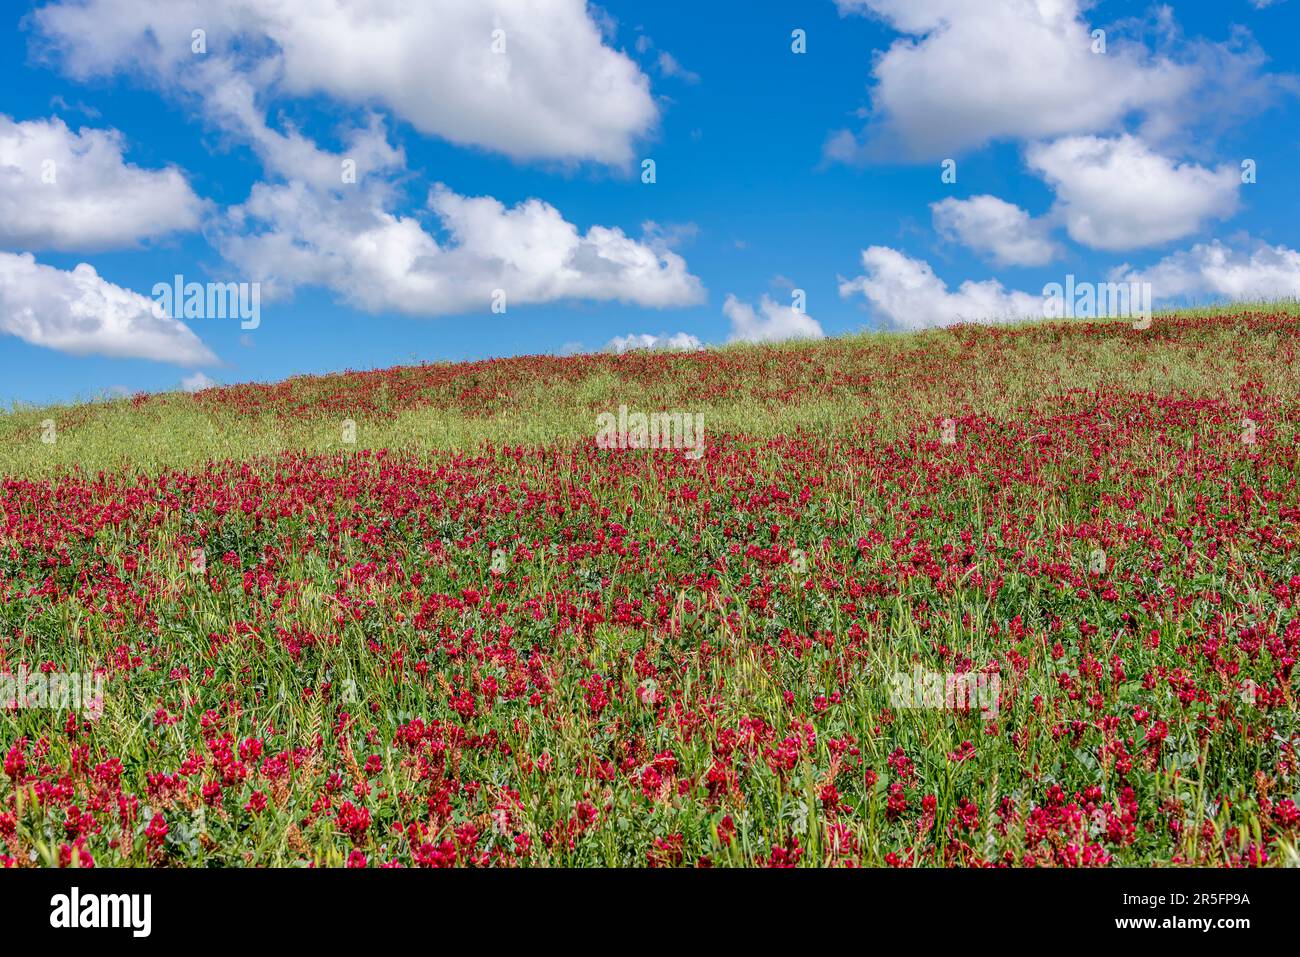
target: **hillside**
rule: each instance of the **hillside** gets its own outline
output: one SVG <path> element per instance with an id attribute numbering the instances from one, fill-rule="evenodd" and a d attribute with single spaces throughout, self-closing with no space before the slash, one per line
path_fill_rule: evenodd
<path id="1" fill-rule="evenodd" d="M 1035 414 L 1056 397 L 1098 390 L 1232 396 L 1256 378 L 1281 395 L 1298 391 L 1294 352 L 1300 304 L 1275 303 L 1161 315 L 1153 328 L 1139 332 L 1122 320 L 1046 322 L 1004 326 L 967 325 L 918 333 L 865 335 L 773 345 L 739 345 L 693 353 L 640 351 L 619 355 L 535 356 L 290 378 L 280 383 L 233 385 L 192 394 L 168 393 L 0 413 L 0 474 L 48 475 L 67 469 L 149 471 L 228 457 L 242 459 L 289 450 L 346 451 L 369 448 L 441 449 L 588 439 L 594 432 L 594 416 L 618 407 L 702 412 L 710 431 L 767 437 L 802 429 L 848 437 L 861 429 L 884 439 L 931 427 L 937 419 L 971 413 L 1002 418 Z M 343 440 L 343 422 L 357 423 L 352 443 Z M 54 422 L 56 442 L 40 441 Z"/>
<path id="2" fill-rule="evenodd" d="M 539 357 L 408 367 L 8 413 L 0 432 L 0 690 L 52 693 L 46 675 L 73 675 L 97 692 L 87 710 L 12 709 L 0 725 L 0 863 L 426 865 L 1300 865 L 1295 664 L 1300 651 L 1300 309 L 1243 308 L 1159 316 L 1146 331 L 1118 321 L 985 326 L 701 352 Z M 703 448 L 600 447 L 598 416 L 631 413 L 702 416 Z"/>

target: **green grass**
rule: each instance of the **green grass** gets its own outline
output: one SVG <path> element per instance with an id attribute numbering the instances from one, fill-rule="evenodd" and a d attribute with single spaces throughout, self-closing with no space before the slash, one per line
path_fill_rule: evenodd
<path id="1" fill-rule="evenodd" d="M 704 414 L 707 431 L 769 437 L 799 431 L 848 436 L 866 422 L 881 439 L 904 433 L 918 423 L 975 409 L 1002 418 L 1052 395 L 1104 387 L 1164 394 L 1179 390 L 1200 395 L 1231 395 L 1252 379 L 1266 379 L 1272 389 L 1300 391 L 1300 370 L 1277 359 L 1282 334 L 1252 337 L 1248 351 L 1231 326 L 1215 327 L 1183 342 L 1164 336 L 1171 321 L 1223 314 L 1222 308 L 1159 314 L 1148 332 L 1096 337 L 1060 335 L 1061 323 L 1036 322 L 996 328 L 1020 332 L 997 351 L 963 348 L 964 330 L 862 334 L 814 342 L 728 346 L 712 352 L 733 362 L 747 377 L 732 396 L 698 399 L 688 392 L 698 354 L 659 355 L 666 372 L 644 383 L 619 374 L 642 356 L 609 357 L 581 379 L 556 382 L 519 359 L 500 373 L 510 396 L 492 408 L 466 410 L 449 403 L 371 410 L 360 406 L 306 419 L 261 413 L 252 415 L 181 392 L 154 395 L 138 409 L 129 398 L 43 407 L 15 406 L 0 416 L 0 475 L 42 477 L 77 470 L 155 473 L 211 460 L 258 458 L 296 449 L 319 452 L 390 448 L 412 451 L 442 449 L 473 450 L 485 445 L 537 445 L 592 437 L 595 414 L 625 405 L 634 409 L 685 409 Z M 811 369 L 804 386 L 784 402 L 758 394 L 766 369 L 783 369 L 795 362 Z M 918 354 L 936 371 L 949 365 L 962 369 L 962 377 L 939 388 L 898 373 L 899 366 Z M 1298 315 L 1300 303 L 1234 305 L 1232 313 L 1259 311 Z M 825 386 L 836 374 L 876 380 L 827 391 Z M 347 376 L 318 379 L 319 389 L 347 392 Z M 1130 323 L 1117 320 L 1090 324 L 1124 333 Z M 345 422 L 355 422 L 355 442 L 344 442 Z M 55 442 L 41 441 L 52 422 Z"/>

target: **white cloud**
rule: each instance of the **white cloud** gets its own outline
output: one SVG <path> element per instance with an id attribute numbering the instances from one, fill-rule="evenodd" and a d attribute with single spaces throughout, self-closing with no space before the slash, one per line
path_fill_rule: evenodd
<path id="1" fill-rule="evenodd" d="M 1096 249 L 1125 250 L 1162 244 L 1191 235 L 1208 219 L 1230 217 L 1237 209 L 1240 170 L 1228 165 L 1212 170 L 1190 163 L 1179 163 L 1156 152 L 1135 137 L 1126 134 L 1115 138 L 1071 137 L 1029 147 L 1026 156 L 1029 167 L 1045 178 L 1058 195 L 1053 214 L 1063 221 L 1072 239 Z"/>
<path id="2" fill-rule="evenodd" d="M 605 346 L 605 350 L 621 354 L 629 351 L 647 349 L 654 350 L 661 349 L 685 351 L 703 350 L 704 344 L 695 336 L 682 331 L 671 335 L 631 334 L 611 339 Z"/>
<path id="3" fill-rule="evenodd" d="M 33 22 L 69 75 L 79 79 L 122 71 L 141 72 L 162 86 L 202 94 L 195 64 L 218 61 L 248 77 L 259 91 L 302 97 L 323 94 L 347 105 L 382 105 L 421 131 L 463 145 L 480 146 L 518 159 L 587 160 L 622 166 L 634 159 L 634 142 L 653 130 L 659 118 L 647 78 L 629 57 L 605 45 L 601 18 L 594 18 L 583 0 L 250 0 L 61 0 L 34 11 Z M 196 57 L 191 48 L 194 29 L 206 29 L 206 53 Z M 494 30 L 503 31 L 505 53 L 493 52 Z"/>
<path id="4" fill-rule="evenodd" d="M 0 246 L 33 250 L 80 251 L 126 247 L 144 239 L 197 228 L 203 204 L 176 168 L 148 170 L 124 162 L 123 136 L 116 130 L 83 128 L 74 132 L 59 118 L 17 121 L 0 113 Z"/>
<path id="5" fill-rule="evenodd" d="M 776 302 L 766 295 L 761 296 L 758 312 L 750 305 L 739 300 L 733 295 L 728 295 L 723 306 L 723 313 L 731 322 L 732 330 L 728 340 L 732 342 L 773 342 L 794 339 L 813 339 L 822 338 L 824 333 L 820 324 L 804 312 Z"/>
<path id="6" fill-rule="evenodd" d="M 291 127 L 284 134 L 271 128 L 256 103 L 257 92 L 248 77 L 231 71 L 223 64 L 216 64 L 202 70 L 205 104 L 211 118 L 221 129 L 247 140 L 267 171 L 284 179 L 301 180 L 319 189 L 337 189 L 344 185 L 344 162 L 350 163 L 356 182 L 376 182 L 379 175 L 401 172 L 405 164 L 404 151 L 389 144 L 382 119 L 376 114 L 369 115 L 365 126 L 352 129 L 341 136 L 345 146 L 339 154 L 323 150 L 312 140 Z"/>
<path id="7" fill-rule="evenodd" d="M 97 354 L 115 358 L 141 358 L 192 366 L 214 364 L 218 359 L 184 323 L 155 314 L 153 300 L 102 279 L 91 265 L 83 263 L 68 271 L 37 263 L 31 254 L 0 253 L 0 330 L 32 344 L 78 355 Z"/>
<path id="8" fill-rule="evenodd" d="M 1300 298 L 1300 252 L 1285 246 L 1259 243 L 1248 249 L 1231 247 L 1217 240 L 1169 255 L 1149 268 L 1137 270 L 1125 265 L 1112 272 L 1112 280 L 1127 282 L 1150 282 L 1153 297 L 1161 300 L 1184 299 L 1203 299 L 1245 301 L 1260 299 Z"/>
<path id="9" fill-rule="evenodd" d="M 666 51 L 660 51 L 657 62 L 660 71 L 664 76 L 678 78 L 691 85 L 698 84 L 701 77 L 696 73 L 683 67 L 672 54 Z"/>
<path id="10" fill-rule="evenodd" d="M 328 288 L 362 310 L 438 315 L 490 309 L 500 289 L 508 307 L 574 298 L 663 307 L 699 303 L 705 290 L 671 246 L 689 239 L 694 226 L 648 226 L 641 242 L 619 229 L 595 225 L 582 233 L 549 204 L 532 198 L 510 208 L 490 196 L 467 198 L 440 184 L 427 197 L 441 232 L 424 226 L 424 210 L 402 215 L 405 156 L 387 141 L 382 117 L 372 112 L 365 125 L 343 136 L 344 149 L 330 153 L 291 126 L 276 131 L 266 121 L 265 102 L 281 95 L 323 92 L 360 103 L 382 102 L 416 125 L 460 142 L 473 142 L 514 155 L 624 163 L 644 124 L 616 129 L 605 120 L 633 88 L 648 97 L 644 78 L 628 59 L 605 48 L 582 2 L 567 0 L 361 4 L 320 0 L 276 0 L 213 5 L 193 0 L 117 7 L 117 0 L 91 0 L 82 8 L 63 4 L 38 10 L 37 23 L 61 43 L 66 68 L 76 76 L 136 68 L 200 101 L 210 123 L 251 145 L 269 175 L 206 231 L 223 256 L 273 299 L 306 284 Z M 205 23 L 209 54 L 196 59 L 190 52 L 190 23 Z M 231 39 L 269 38 L 239 58 L 223 53 Z M 492 30 L 504 29 L 507 54 L 491 53 Z M 91 36 L 76 31 L 106 16 L 114 24 Z M 457 118 L 479 125 L 480 136 L 462 131 Z M 355 181 L 342 178 L 344 161 L 355 162 Z"/>
<path id="11" fill-rule="evenodd" d="M 863 295 L 876 312 L 894 326 L 911 330 L 962 323 L 986 323 L 1010 321 L 1042 315 L 1042 297 L 1018 291 L 1007 291 L 996 279 L 980 282 L 966 281 L 954 292 L 935 274 L 929 264 L 888 247 L 872 246 L 862 252 L 863 275 L 839 283 L 840 296 L 847 298 L 857 294 Z"/>
<path id="12" fill-rule="evenodd" d="M 493 197 L 464 197 L 439 184 L 429 194 L 428 205 L 449 237 L 440 243 L 416 218 L 387 212 L 385 187 L 330 193 L 298 181 L 282 185 L 256 184 L 247 202 L 233 209 L 215 240 L 223 255 L 253 280 L 262 282 L 267 296 L 285 295 L 301 284 L 329 287 L 351 304 L 370 311 L 390 310 L 425 316 L 489 310 L 496 290 L 505 291 L 507 307 L 576 298 L 630 303 L 650 307 L 684 306 L 702 301 L 705 289 L 680 256 L 656 242 L 637 242 L 616 228 L 593 226 L 583 234 L 550 204 L 532 198 L 509 209 Z"/>
<path id="13" fill-rule="evenodd" d="M 181 385 L 182 390 L 191 393 L 199 392 L 217 386 L 218 383 L 201 371 L 196 371 L 182 378 Z"/>
<path id="14" fill-rule="evenodd" d="M 672 78 L 676 78 L 693 85 L 701 82 L 698 74 L 683 67 L 673 54 L 661 49 L 654 61 L 661 75 Z M 645 55 L 655 48 L 655 42 L 649 35 L 639 32 L 634 45 L 637 53 Z"/>
<path id="15" fill-rule="evenodd" d="M 693 242 L 699 233 L 698 226 L 692 222 L 671 223 L 661 224 L 653 220 L 645 220 L 641 227 L 644 240 L 655 248 L 676 249 Z"/>
<path id="16" fill-rule="evenodd" d="M 921 158 L 943 158 L 997 139 L 1036 139 L 1113 130 L 1135 113 L 1153 130 L 1170 133 L 1200 109 L 1199 91 L 1229 85 L 1247 94 L 1252 103 L 1271 92 L 1256 76 L 1263 63 L 1256 50 L 1239 44 L 1173 43 L 1177 29 L 1167 8 L 1157 11 L 1157 26 L 1173 55 L 1154 53 L 1138 42 L 1125 42 L 1116 30 L 1109 31 L 1105 53 L 1092 53 L 1091 25 L 1084 20 L 1085 0 L 837 0 L 841 12 L 875 15 L 904 35 L 873 61 L 872 121 L 863 142 L 848 130 L 835 133 L 826 146 L 829 158 L 847 161 L 861 158 L 866 150 L 894 149 Z"/>
<path id="17" fill-rule="evenodd" d="M 1042 265 L 1052 260 L 1059 251 L 1050 238 L 1048 224 L 1041 220 L 1036 220 L 1020 207 L 990 195 L 978 195 L 966 200 L 950 198 L 931 204 L 933 220 L 936 231 L 945 238 L 962 244 L 978 252 L 989 256 L 1000 265 Z"/>

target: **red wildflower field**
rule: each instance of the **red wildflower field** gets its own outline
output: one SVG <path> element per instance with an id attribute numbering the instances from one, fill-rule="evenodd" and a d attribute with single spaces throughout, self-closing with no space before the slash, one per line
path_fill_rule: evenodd
<path id="1" fill-rule="evenodd" d="M 958 328 L 907 337 L 696 353 L 523 359 L 359 373 L 10 416 L 0 509 L 0 667 L 10 699 L 0 718 L 0 862 L 8 866 L 736 866 L 952 866 L 1295 865 L 1300 857 L 1295 666 L 1300 647 L 1300 494 L 1295 311 L 1164 316 L 1145 332 L 1113 322 Z M 628 395 L 646 410 L 703 410 L 707 451 L 599 448 L 592 421 Z M 117 451 L 192 433 L 194 461 L 112 464 L 114 449 L 77 443 L 109 421 L 141 423 Z M 458 420 L 476 440 L 447 445 L 391 440 L 430 409 Z M 227 436 L 288 435 L 269 454 L 211 456 L 195 421 Z M 95 691 L 74 708 L 53 700 L 70 674 Z M 553 412 L 539 441 L 526 417 L 541 403 Z M 335 436 L 345 418 L 362 438 L 352 447 Z M 40 442 L 45 418 L 58 423 L 58 445 Z"/>

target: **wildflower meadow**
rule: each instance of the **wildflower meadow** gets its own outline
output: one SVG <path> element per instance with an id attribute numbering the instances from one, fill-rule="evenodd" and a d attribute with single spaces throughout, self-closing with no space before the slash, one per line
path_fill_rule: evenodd
<path id="1" fill-rule="evenodd" d="M 644 352 L 424 365 L 13 411 L 0 418 L 0 861 L 7 867 L 944 867 L 1293 866 L 1300 862 L 1295 665 L 1300 648 L 1299 310 L 1278 304 L 1157 315 L 1152 323 L 1069 320 L 689 352 Z M 638 412 L 679 414 L 688 443 L 601 435 Z"/>

